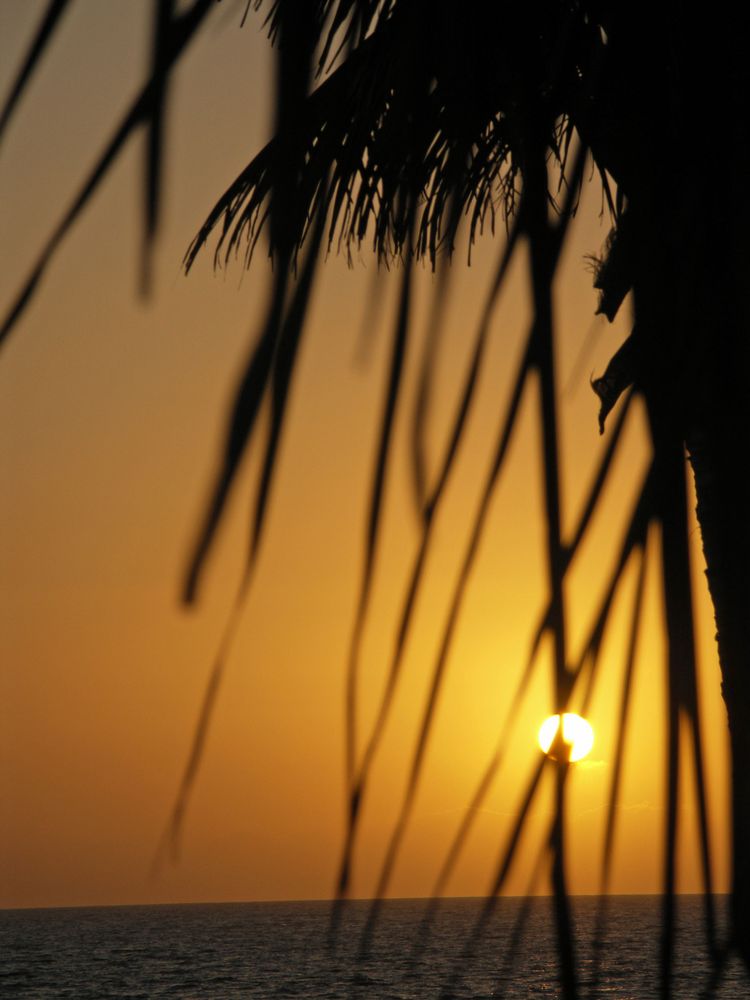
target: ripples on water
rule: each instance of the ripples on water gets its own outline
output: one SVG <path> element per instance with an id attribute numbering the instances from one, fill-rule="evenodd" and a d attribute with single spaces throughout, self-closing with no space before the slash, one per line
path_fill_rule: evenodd
<path id="1" fill-rule="evenodd" d="M 525 902 L 519 899 L 501 899 L 469 961 L 461 961 L 462 952 L 484 901 L 465 899 L 442 902 L 426 944 L 415 958 L 414 947 L 426 904 L 418 899 L 385 902 L 368 959 L 357 960 L 357 947 L 369 904 L 362 902 L 348 904 L 342 923 L 338 947 L 332 952 L 327 943 L 329 904 L 316 902 L 89 908 L 0 911 L 0 995 L 15 998 L 91 1000 L 109 998 L 192 998 L 224 1000 L 289 997 L 384 1000 L 421 1000 L 425 998 L 558 997 L 552 912 L 548 899 L 528 900 L 524 936 L 516 942 L 512 933 Z M 598 900 L 591 896 L 572 900 L 582 997 L 640 1000 L 657 996 L 660 902 L 658 897 L 609 897 L 610 916 L 598 974 L 593 940 Z M 678 948 L 673 995 L 678 998 L 700 997 L 710 970 L 703 943 L 702 904 L 697 896 L 678 899 Z M 731 962 L 716 996 L 724 998 L 750 998 L 750 984 L 737 960 Z"/>

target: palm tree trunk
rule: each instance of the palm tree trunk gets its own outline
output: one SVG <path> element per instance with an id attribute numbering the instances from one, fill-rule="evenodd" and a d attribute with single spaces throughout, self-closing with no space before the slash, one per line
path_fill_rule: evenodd
<path id="1" fill-rule="evenodd" d="M 748 214 L 745 189 L 747 155 L 739 144 L 724 175 L 722 189 L 702 227 L 704 276 L 700 281 L 696 315 L 706 326 L 700 338 L 702 349 L 696 353 L 695 403 L 686 438 L 696 484 L 698 519 L 700 523 L 707 578 L 714 609 L 722 677 L 722 691 L 728 714 L 732 767 L 731 783 L 733 854 L 733 892 L 732 907 L 735 942 L 750 970 L 750 481 L 743 446 L 750 423 L 750 317 L 747 283 L 750 266 L 747 238 Z M 732 131 L 724 136 L 732 144 Z"/>
<path id="2" fill-rule="evenodd" d="M 628 205 L 630 259 L 626 261 L 634 293 L 639 348 L 637 377 L 668 441 L 685 441 L 692 463 L 708 585 L 713 603 L 724 696 L 730 733 L 733 854 L 732 908 L 735 943 L 750 971 L 750 481 L 744 447 L 750 423 L 750 211 L 746 190 L 750 159 L 745 106 L 748 82 L 744 34 L 736 30 L 730 8 L 721 4 L 708 20 L 700 13 L 655 11 L 646 28 L 638 6 L 615 5 L 605 17 L 609 39 L 605 63 L 590 92 L 597 97 L 582 101 L 575 120 L 600 165 L 608 168 Z M 690 138 L 700 128 L 700 152 L 691 151 Z"/>
<path id="3" fill-rule="evenodd" d="M 746 293 L 750 264 L 746 238 L 748 215 L 742 195 L 744 164 L 736 161 L 724 174 L 722 189 L 714 195 L 710 210 L 697 217 L 685 186 L 680 208 L 661 217 L 661 224 L 650 223 L 648 243 L 655 253 L 646 252 L 638 266 L 636 308 L 645 304 L 651 343 L 646 380 L 649 397 L 661 396 L 661 407 L 687 444 L 694 475 L 706 573 L 714 610 L 724 698 L 730 731 L 733 856 L 732 905 L 734 943 L 750 970 L 750 480 L 742 444 L 750 424 L 750 308 Z"/>
<path id="4" fill-rule="evenodd" d="M 732 912 L 735 942 L 746 964 L 750 969 L 750 490 L 744 456 L 740 455 L 738 445 L 741 433 L 749 425 L 715 419 L 712 427 L 696 429 L 688 437 L 688 445 L 696 486 L 698 519 L 700 524 L 708 583 L 714 607 L 722 680 L 722 691 L 728 715 L 731 752 L 731 789 L 733 849 Z M 734 407 L 717 398 L 716 417 Z"/>

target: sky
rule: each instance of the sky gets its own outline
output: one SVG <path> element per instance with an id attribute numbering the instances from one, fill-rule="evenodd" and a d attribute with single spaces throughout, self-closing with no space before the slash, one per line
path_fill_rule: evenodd
<path id="1" fill-rule="evenodd" d="M 240 29 L 244 1 L 218 5 L 180 65 L 170 92 L 164 214 L 150 299 L 138 295 L 143 137 L 136 135 L 56 254 L 33 301 L 0 356 L 0 586 L 2 593 L 0 735 L 0 907 L 319 898 L 332 893 L 344 830 L 344 705 L 346 656 L 359 583 L 366 511 L 399 271 L 381 272 L 366 246 L 348 263 L 333 253 L 321 268 L 303 343 L 257 572 L 242 612 L 175 863 L 152 866 L 188 752 L 205 685 L 243 571 L 259 448 L 251 448 L 236 486 L 195 608 L 179 604 L 182 575 L 218 460 L 231 394 L 259 324 L 271 270 L 261 251 L 247 273 L 238 261 L 217 274 L 205 252 L 185 278 L 181 257 L 211 206 L 269 134 L 271 55 L 257 13 Z M 492 506 L 455 635 L 416 803 L 389 892 L 402 897 L 429 894 L 447 848 L 501 734 L 546 592 L 537 390 L 532 387 Z M 8 129 L 0 158 L 0 300 L 6 307 L 148 69 L 150 4 L 80 1 L 73 5 Z M 521 255 L 499 303 L 469 428 L 443 504 L 397 696 L 375 763 L 355 859 L 352 895 L 371 896 L 400 801 L 447 609 L 529 316 L 529 298 Z M 564 531 L 570 532 L 602 447 L 589 375 L 600 372 L 628 331 L 627 309 L 612 327 L 593 316 L 596 303 L 585 255 L 600 250 L 608 229 L 595 180 L 585 190 L 554 289 Z M 630 730 L 618 816 L 612 891 L 651 892 L 661 889 L 665 707 L 657 535 L 652 533 Z M 409 466 L 410 421 L 431 293 L 440 279 L 420 265 L 404 396 L 399 406 L 372 607 L 364 638 L 359 714 L 364 734 L 374 718 L 418 534 Z M 591 757 L 571 770 L 568 793 L 569 869 L 572 892 L 598 892 L 603 828 L 614 754 L 614 725 L 636 566 L 629 566 L 607 635 L 588 715 L 597 736 Z M 543 647 L 530 689 L 514 718 L 507 751 L 446 891 L 457 896 L 486 893 L 537 757 L 536 731 L 553 706 L 550 649 Z M 566 588 L 572 656 L 582 641 L 649 453 L 642 407 L 634 404 L 610 488 Z M 470 355 L 473 333 L 502 239 L 502 229 L 481 239 L 467 268 L 465 247 L 455 255 L 428 440 L 434 476 Z M 726 727 L 697 527 L 691 530 L 714 868 L 717 889 L 728 887 Z M 8 0 L 0 6 L 0 93 L 5 94 L 46 4 Z M 552 806 L 550 785 L 536 807 L 507 891 L 548 891 L 548 881 L 529 882 Z M 693 807 L 686 781 L 681 800 L 679 889 L 696 892 L 700 885 Z"/>

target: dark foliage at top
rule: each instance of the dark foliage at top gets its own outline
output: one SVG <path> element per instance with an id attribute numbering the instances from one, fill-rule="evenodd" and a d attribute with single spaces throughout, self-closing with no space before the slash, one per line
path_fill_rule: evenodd
<path id="1" fill-rule="evenodd" d="M 308 6 L 306 30 L 302 31 L 297 10 L 290 17 L 284 4 L 271 5 L 270 34 L 277 44 L 283 72 L 275 138 L 234 182 L 214 208 L 188 252 L 188 268 L 210 234 L 218 226 L 217 262 L 243 250 L 248 258 L 268 217 L 272 191 L 284 198 L 283 221 L 271 234 L 272 250 L 284 252 L 287 243 L 300 248 L 312 216 L 322 202 L 327 212 L 328 248 L 369 242 L 381 256 L 402 255 L 406 246 L 434 262 L 439 250 L 452 251 L 458 225 L 468 219 L 470 237 L 512 213 L 519 195 L 519 172 L 523 159 L 541 142 L 562 167 L 572 133 L 571 111 L 589 102 L 605 45 L 601 31 L 577 4 L 462 4 L 416 0 L 370 4 L 333 0 Z"/>

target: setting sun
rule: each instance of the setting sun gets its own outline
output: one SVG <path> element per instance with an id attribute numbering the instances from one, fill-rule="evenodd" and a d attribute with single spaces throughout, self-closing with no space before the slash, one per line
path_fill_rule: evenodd
<path id="1" fill-rule="evenodd" d="M 584 758 L 591 751 L 594 741 L 594 734 L 593 729 L 589 723 L 579 715 L 571 713 L 565 713 L 562 717 L 563 721 L 561 739 L 566 748 L 565 756 L 568 762 L 576 762 Z M 538 739 L 541 749 L 553 759 L 558 759 L 554 747 L 558 731 L 560 715 L 553 715 L 546 719 L 540 728 L 538 735 Z"/>

